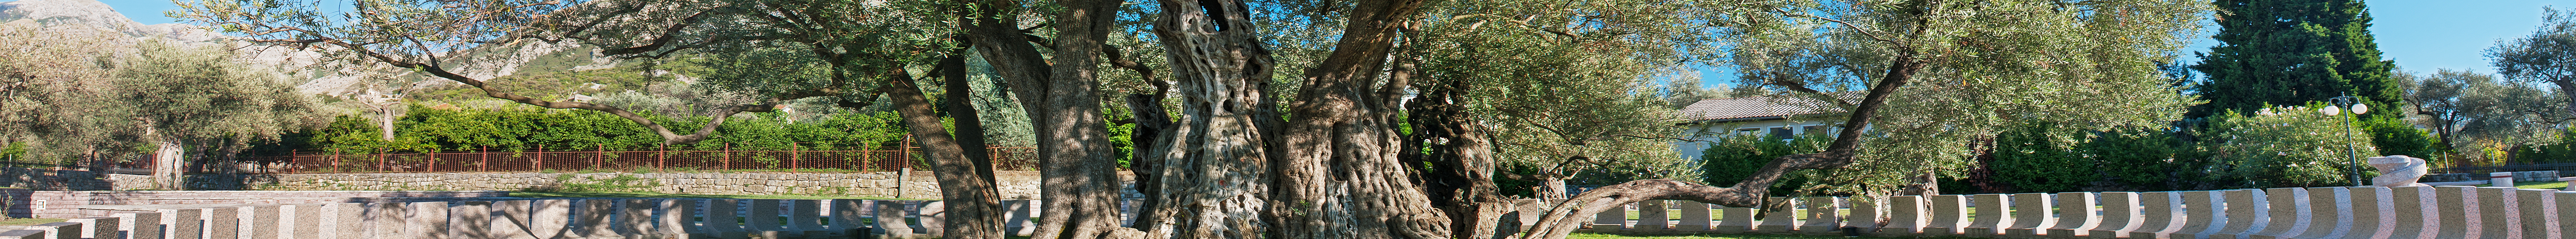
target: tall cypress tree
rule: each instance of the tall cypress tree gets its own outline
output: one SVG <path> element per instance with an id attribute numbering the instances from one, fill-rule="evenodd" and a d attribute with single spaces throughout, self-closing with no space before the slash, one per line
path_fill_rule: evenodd
<path id="1" fill-rule="evenodd" d="M 2208 81 L 2194 87 L 2207 103 L 2192 108 L 2189 117 L 2204 117 L 2219 111 L 2249 112 L 2265 105 L 2298 105 L 2348 94 L 2384 109 L 2367 114 L 2372 118 L 2394 118 L 2403 116 L 2396 106 L 2404 104 L 2399 84 L 2391 75 L 2393 62 L 2382 59 L 2369 29 L 2371 18 L 2360 0 L 2217 0 L 2219 32 L 2213 37 L 2222 43 L 2201 56 L 2203 61 L 2192 68 L 2206 74 Z"/>

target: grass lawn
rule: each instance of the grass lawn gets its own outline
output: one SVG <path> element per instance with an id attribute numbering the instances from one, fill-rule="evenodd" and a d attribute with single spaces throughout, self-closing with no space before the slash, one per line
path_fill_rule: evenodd
<path id="1" fill-rule="evenodd" d="M 64 222 L 68 219 L 46 218 L 8 218 L 4 220 L 0 220 L 0 226 L 22 226 L 58 222 Z"/>
<path id="2" fill-rule="evenodd" d="M 2560 181 L 2556 181 L 2552 182 L 2520 182 L 2516 183 L 2515 187 L 2525 189 L 2548 189 L 2555 190 L 2567 187 L 2566 186 L 2566 182 Z"/>
<path id="3" fill-rule="evenodd" d="M 674 194 L 639 192 L 511 192 L 508 196 L 515 197 L 540 198 L 705 198 L 728 199 L 857 199 L 880 200 L 937 200 L 935 199 L 905 199 L 874 197 L 844 196 L 775 195 L 712 195 L 690 194 Z"/>

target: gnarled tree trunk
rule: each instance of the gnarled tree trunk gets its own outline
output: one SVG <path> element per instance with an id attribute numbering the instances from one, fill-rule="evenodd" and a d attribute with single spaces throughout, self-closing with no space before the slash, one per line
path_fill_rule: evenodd
<path id="1" fill-rule="evenodd" d="M 1315 68 L 1306 70 L 1299 100 L 1291 108 L 1297 120 L 1281 121 L 1265 89 L 1274 66 L 1244 3 L 1224 0 L 1198 1 L 1165 0 L 1156 31 L 1166 48 L 1184 103 L 1183 115 L 1154 152 L 1162 167 L 1164 202 L 1152 215 L 1166 220 L 1156 225 L 1139 225 L 1154 235 L 1181 238 L 1451 238 L 1449 221 L 1414 182 L 1413 170 L 1396 157 L 1405 148 L 1399 143 L 1397 107 L 1409 74 L 1400 70 L 1380 83 L 1389 51 L 1400 33 L 1419 10 L 1422 1 L 1363 1 L 1350 11 L 1350 22 L 1331 55 Z"/>
<path id="2" fill-rule="evenodd" d="M 1431 165 L 1420 173 L 1425 192 L 1432 200 L 1433 206 L 1448 214 L 1452 238 L 1492 238 L 1503 213 L 1509 211 L 1512 204 L 1500 195 L 1498 187 L 1493 181 L 1495 169 L 1492 152 L 1493 147 L 1485 129 L 1476 125 L 1463 104 L 1465 93 L 1470 86 L 1467 81 L 1431 79 L 1416 87 L 1421 93 L 1405 105 L 1414 131 L 1403 141 L 1407 146 L 1404 151 L 1405 165 Z M 1400 69 L 1412 66 L 1399 64 Z"/>
<path id="3" fill-rule="evenodd" d="M 902 115 L 902 123 L 908 128 L 931 163 L 947 208 L 945 221 L 946 229 L 942 238 L 1002 238 L 1004 230 L 998 191 L 990 177 L 992 169 L 967 159 L 966 150 L 942 125 L 941 119 L 910 76 L 899 67 L 894 67 L 884 91 L 894 104 L 894 109 Z"/>
<path id="4" fill-rule="evenodd" d="M 972 43 L 993 66 L 999 76 L 1008 81 L 1032 121 L 1039 154 L 1045 212 L 1033 238 L 1042 239 L 1062 238 L 1081 239 L 1108 237 L 1131 237 L 1141 231 L 1120 227 L 1118 181 L 1113 171 L 1115 164 L 1095 88 L 1099 53 L 1120 2 L 1095 0 L 1063 0 L 1057 2 L 1060 8 L 1053 23 L 1059 37 L 1052 40 L 1053 59 L 1039 52 L 1031 38 L 1020 30 L 1016 13 L 1004 6 L 1018 6 L 1016 1 L 986 1 L 976 5 L 973 19 L 963 21 Z"/>

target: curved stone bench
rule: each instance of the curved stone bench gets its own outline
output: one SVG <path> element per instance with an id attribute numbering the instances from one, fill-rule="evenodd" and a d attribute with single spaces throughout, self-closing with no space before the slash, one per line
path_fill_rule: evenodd
<path id="1" fill-rule="evenodd" d="M 1707 205 L 1694 202 L 1651 202 L 1602 213 L 1587 230 L 1600 233 L 1629 234 L 1766 233 L 1842 235 L 1845 229 L 1876 236 L 1950 236 L 2000 238 L 2558 238 L 2576 228 L 2576 192 L 2502 187 L 2439 186 L 2435 187 L 2364 187 L 2286 188 L 2164 192 L 2095 192 L 1909 196 L 1892 196 L 1881 199 L 1824 197 L 1783 199 L 1806 203 L 1787 203 L 1791 208 L 1763 209 L 1771 215 L 1808 215 L 1802 219 L 1772 216 L 1754 217 L 1755 208 L 1717 208 L 1721 217 L 1713 219 Z M 1656 211 L 1639 213 L 1644 220 L 1626 220 L 1627 209 Z M 1523 206 L 1516 213 L 1529 214 L 1544 212 L 1544 208 Z M 1719 225 L 1714 229 L 1701 229 L 1696 225 Z M 1655 220 L 1677 214 L 1677 219 Z M 1535 223 L 1525 217 L 1521 225 Z"/>
<path id="2" fill-rule="evenodd" d="M 440 202 L 302 204 L 164 208 L 150 212 L 120 213 L 112 217 L 88 217 L 0 233 L 0 238 L 104 238 L 149 239 L 243 238 L 262 239 L 448 239 L 715 238 L 849 238 L 860 235 L 883 235 L 899 238 L 920 238 L 941 230 L 936 224 L 915 226 L 906 221 L 941 222 L 945 206 L 935 201 L 866 200 L 692 199 L 554 199 Z M 1010 226 L 1024 235 L 1037 203 L 1025 200 L 1006 201 Z"/>

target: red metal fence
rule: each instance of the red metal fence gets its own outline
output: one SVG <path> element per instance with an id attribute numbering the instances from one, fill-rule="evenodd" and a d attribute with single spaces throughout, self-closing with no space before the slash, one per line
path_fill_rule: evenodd
<path id="1" fill-rule="evenodd" d="M 643 147 L 651 150 L 621 150 L 616 146 L 596 145 L 589 147 L 539 147 L 524 151 L 485 149 L 419 153 L 338 154 L 323 152 L 299 152 L 290 156 L 266 156 L 244 157 L 236 163 L 240 173 L 335 173 L 358 172 L 496 172 L 581 171 L 647 172 L 757 170 L 797 172 L 876 172 L 893 171 L 908 167 L 927 168 L 927 163 L 918 159 L 917 147 L 819 147 L 797 144 L 784 146 L 755 147 L 728 145 L 715 147 L 689 148 Z M 993 158 L 996 170 L 1034 170 L 1038 160 L 1034 148 L 1008 147 L 986 148 Z"/>

